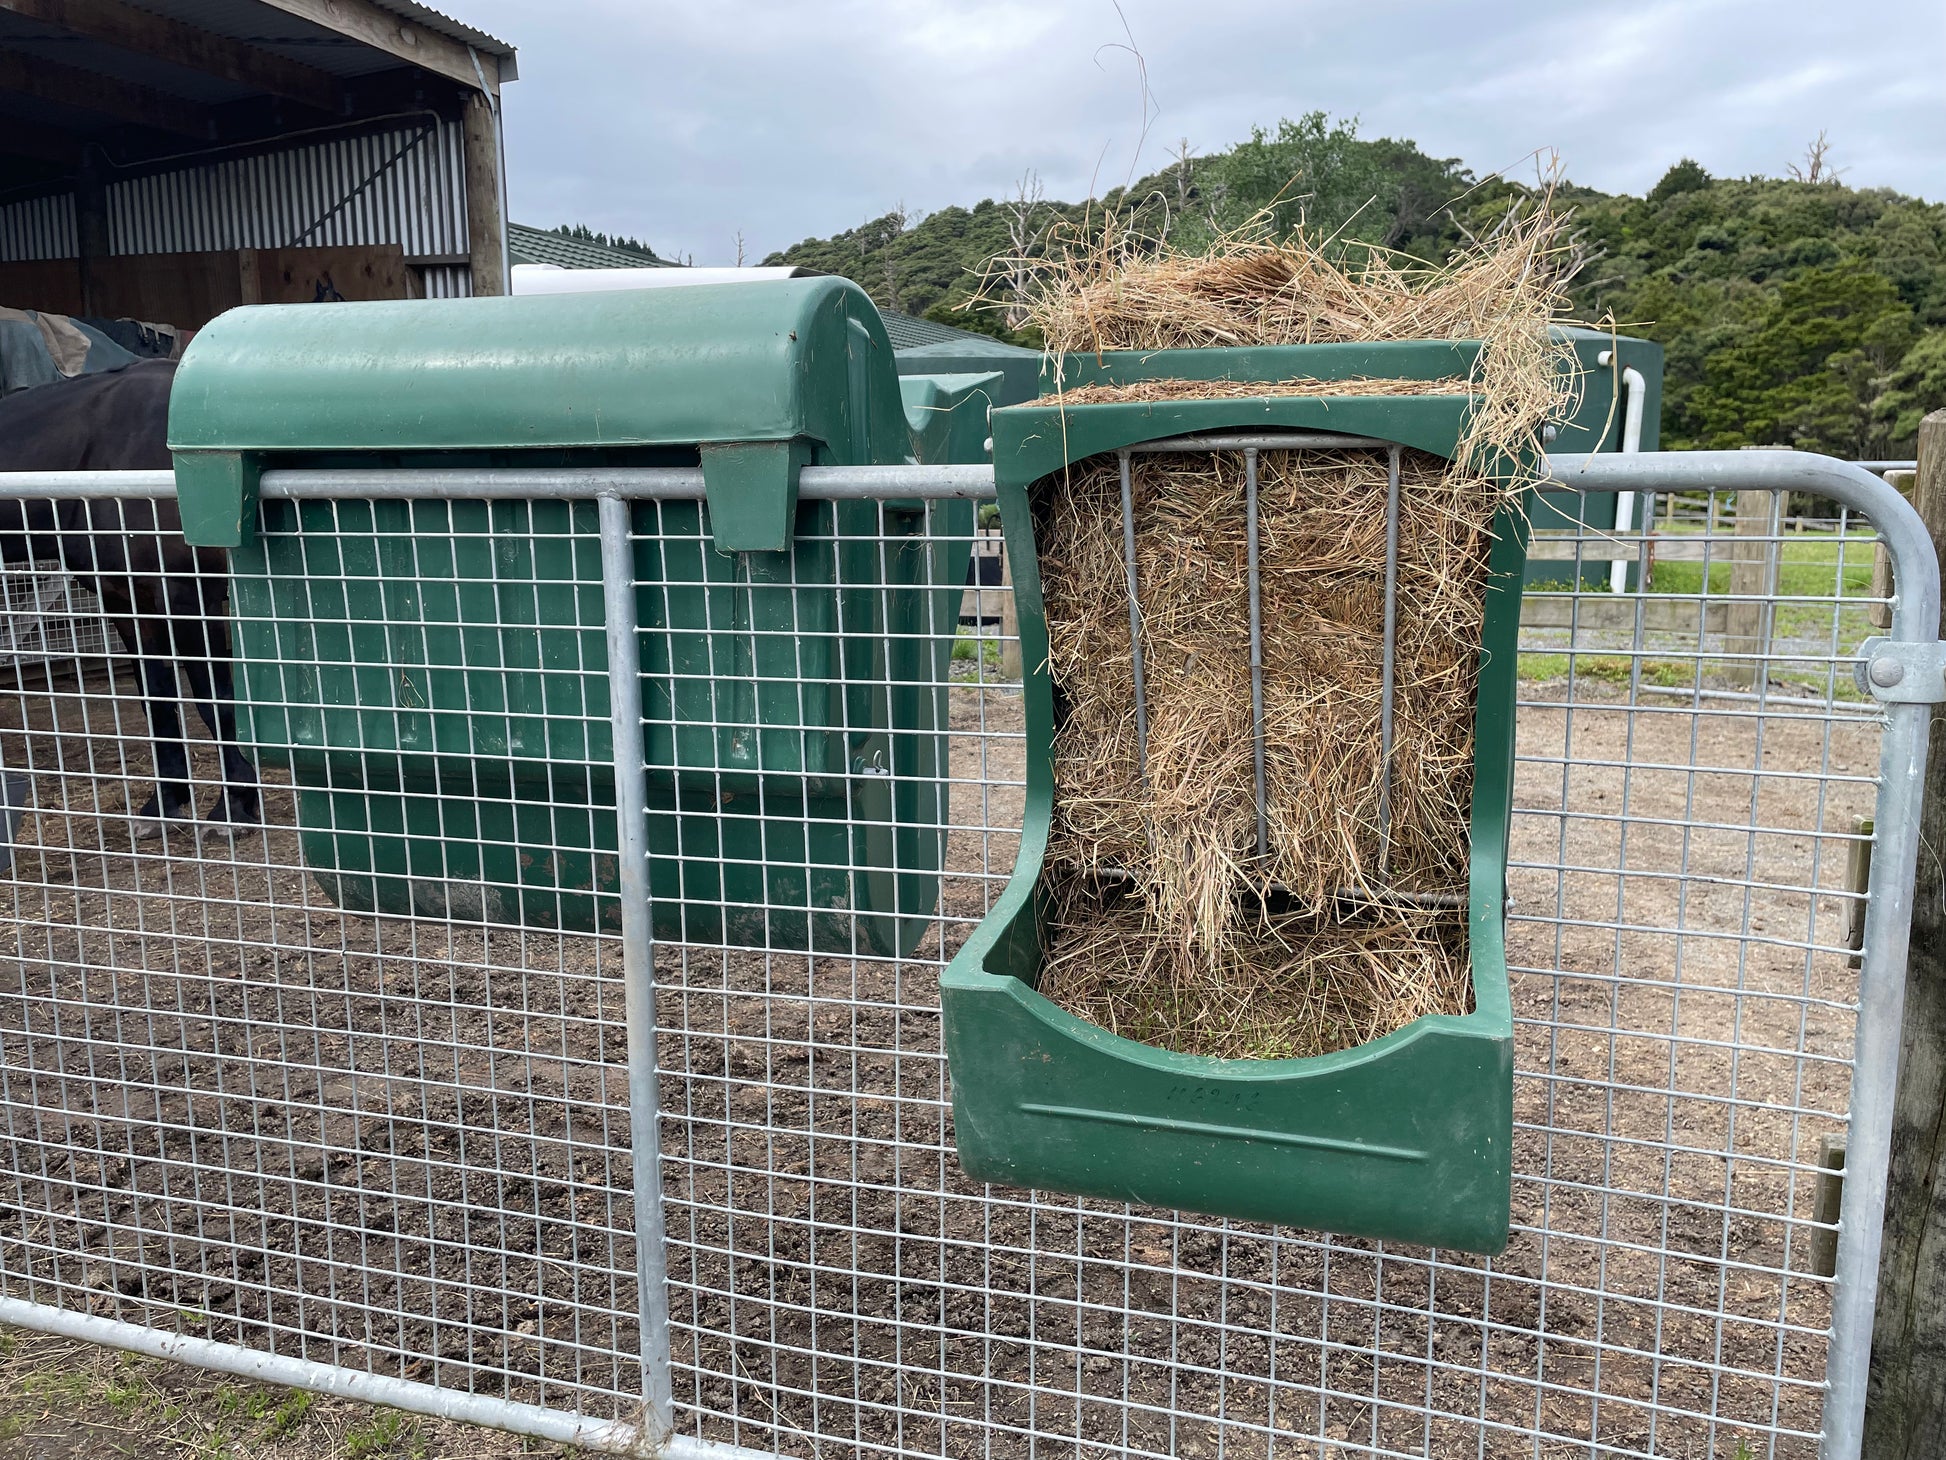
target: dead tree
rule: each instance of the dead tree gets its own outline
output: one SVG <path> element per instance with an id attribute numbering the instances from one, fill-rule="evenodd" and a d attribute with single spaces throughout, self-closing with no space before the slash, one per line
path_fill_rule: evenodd
<path id="1" fill-rule="evenodd" d="M 1030 168 L 1018 180 L 1012 195 L 1001 203 L 1011 247 L 1005 265 L 1011 297 L 1004 315 L 1008 329 L 1018 329 L 1026 322 L 1034 272 L 1032 260 L 1052 221 L 1052 211 L 1046 202 L 1043 184 L 1036 171 Z"/>
<path id="2" fill-rule="evenodd" d="M 1786 165 L 1790 179 L 1810 184 L 1836 183 L 1842 174 L 1841 170 L 1830 167 L 1829 160 L 1831 147 L 1825 130 L 1821 129 L 1816 139 L 1807 146 L 1804 162 Z"/>

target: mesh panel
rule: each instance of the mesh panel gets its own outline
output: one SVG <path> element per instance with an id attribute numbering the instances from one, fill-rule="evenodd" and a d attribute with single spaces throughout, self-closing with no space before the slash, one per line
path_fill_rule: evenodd
<path id="1" fill-rule="evenodd" d="M 883 508 L 842 538 L 829 516 L 788 570 L 759 581 L 706 561 L 693 505 L 632 508 L 644 655 L 651 800 L 681 784 L 683 814 L 657 823 L 658 901 L 679 888 L 654 961 L 675 1420 L 681 1434 L 791 1455 L 1814 1455 L 1830 1298 L 1813 1250 L 1819 1139 L 1845 1131 L 1857 976 L 1849 961 L 1847 868 L 1873 804 L 1878 716 L 1850 684 L 1850 651 L 1866 635 L 1872 534 L 1845 519 L 1732 524 L 1700 500 L 1660 507 L 1652 579 L 1641 539 L 1625 542 L 1626 592 L 1582 568 L 1613 546 L 1592 534 L 1551 545 L 1525 614 L 1510 941 L 1517 1032 L 1515 1237 L 1493 1261 L 969 1184 L 953 1158 L 937 973 L 1003 888 L 1019 842 L 1026 747 L 1004 589 L 966 578 L 944 514 Z M 400 527 L 411 551 L 368 552 L 370 509 L 315 503 L 268 513 L 271 547 L 300 564 L 304 595 L 239 593 L 242 733 L 262 760 L 265 829 L 229 839 L 208 817 L 230 795 L 186 665 L 177 685 L 199 822 L 140 839 L 158 743 L 129 663 L 87 649 L 0 690 L 0 768 L 32 783 L 13 853 L 0 997 L 0 1106 L 10 1163 L 0 1177 L 0 1291 L 16 1298 L 444 1387 L 628 1420 L 643 1399 L 621 953 L 600 862 L 608 712 L 593 504 L 520 518 L 422 510 Z M 862 750 L 878 693 L 916 695 L 949 780 L 948 835 L 899 840 L 926 763 Z M 768 916 L 817 883 L 817 837 L 833 831 L 883 878 L 847 871 L 813 941 Z M 828 799 L 789 801 L 767 775 L 788 744 L 818 761 Z M 888 956 L 859 915 L 876 907 L 924 929 Z M 845 552 L 866 586 L 828 600 L 813 569 Z M 755 705 L 776 736 L 740 760 L 737 734 Z M 729 575 L 685 606 L 676 588 L 688 573 Z M 796 870 L 750 897 L 734 870 Z M 250 668 L 253 627 L 278 657 Z M 516 672 L 533 700 L 493 699 Z M 404 863 L 356 863 L 381 842 Z"/>

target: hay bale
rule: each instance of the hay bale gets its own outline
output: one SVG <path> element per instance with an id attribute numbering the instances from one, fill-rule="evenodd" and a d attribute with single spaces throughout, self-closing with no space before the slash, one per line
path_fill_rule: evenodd
<path id="1" fill-rule="evenodd" d="M 1260 597 L 1262 602 L 1269 856 L 1257 858 L 1242 454 L 1137 457 L 1131 465 L 1143 620 L 1149 745 L 1146 777 L 1138 764 L 1118 468 L 1113 458 L 1082 463 L 1050 498 L 1039 549 L 1053 679 L 1065 707 L 1055 743 L 1057 814 L 1050 858 L 1099 876 L 1111 869 L 1135 870 L 1188 955 L 1215 958 L 1244 913 L 1238 894 L 1274 881 L 1311 906 L 1329 902 L 1342 890 L 1390 885 L 1420 893 L 1464 892 L 1472 752 L 1470 716 L 1484 598 L 1487 533 L 1500 493 L 1489 482 L 1450 483 L 1442 460 L 1411 451 L 1403 456 L 1390 876 L 1379 869 L 1380 718 L 1387 470 L 1383 454 L 1266 452 L 1259 457 Z"/>
<path id="2" fill-rule="evenodd" d="M 1380 735 L 1387 465 L 1383 452 L 1261 453 L 1258 464 L 1269 848 L 1257 854 L 1242 453 L 1134 457 L 1132 480 L 1149 728 L 1146 774 L 1137 757 L 1118 463 L 1112 456 L 1077 463 L 1039 494 L 1036 530 L 1059 722 L 1054 749 L 1057 810 L 1046 861 L 1051 897 L 1044 993 L 1113 1032 L 1184 1052 L 1255 1058 L 1309 1055 L 1366 1042 L 1429 1012 L 1465 1013 L 1470 1005 L 1464 910 L 1403 909 L 1386 892 L 1462 901 L 1467 885 L 1476 682 L 1492 521 L 1522 480 L 1510 468 L 1575 386 L 1548 331 L 1561 303 L 1551 268 L 1557 223 L 1542 210 L 1440 271 L 1407 270 L 1379 257 L 1353 269 L 1306 243 L 1228 240 L 1200 258 L 1103 242 L 1059 257 L 1034 312 L 1052 351 L 1415 339 L 1481 340 L 1478 362 L 1467 381 L 1153 381 L 1070 390 L 1049 400 L 1075 406 L 1118 400 L 1285 394 L 1474 394 L 1479 401 L 1455 461 L 1407 450 L 1402 457 L 1394 743 L 1389 840 L 1380 835 Z"/>

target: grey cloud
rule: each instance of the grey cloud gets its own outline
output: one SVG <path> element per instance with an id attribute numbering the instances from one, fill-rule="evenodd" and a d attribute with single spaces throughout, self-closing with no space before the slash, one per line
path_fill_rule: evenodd
<path id="1" fill-rule="evenodd" d="M 739 229 L 752 256 L 853 225 L 901 203 L 922 210 L 999 194 L 1031 166 L 1055 195 L 1077 197 L 1127 178 L 1143 124 L 1133 62 L 1109 0 L 828 0 L 633 4 L 623 0 L 455 0 L 466 19 L 520 46 L 523 78 L 506 92 L 512 213 L 526 223 L 581 221 L 711 263 L 731 261 Z M 1178 136 L 1213 151 L 1260 125 L 1316 108 L 1360 118 L 1363 134 L 1406 137 L 1482 171 L 1516 167 L 1537 150 L 1558 149 L 1572 179 L 1611 190 L 1642 191 L 1683 154 L 1722 174 L 1777 173 L 1826 127 L 1849 182 L 1946 196 L 1946 103 L 1939 68 L 1946 12 L 1935 0 L 1888 0 L 1869 7 L 1808 0 L 1598 0 L 1517 4 L 1467 0 L 1383 0 L 1358 6 L 1305 0 L 1123 0 L 1157 107 L 1136 172 L 1154 169 Z"/>

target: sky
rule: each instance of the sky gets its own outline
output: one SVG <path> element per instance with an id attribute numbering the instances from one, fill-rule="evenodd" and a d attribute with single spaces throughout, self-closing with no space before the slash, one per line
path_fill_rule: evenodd
<path id="1" fill-rule="evenodd" d="M 518 47 L 521 78 L 504 89 L 511 218 L 538 227 L 572 222 L 642 239 L 666 256 L 715 265 L 751 262 L 802 239 L 838 232 L 902 206 L 915 214 L 1004 194 L 1031 168 L 1053 198 L 1078 199 L 1158 169 L 1182 138 L 1198 153 L 1220 151 L 1261 125 L 1314 110 L 1357 121 L 1361 136 L 1406 138 L 1482 172 L 1532 176 L 1535 155 L 1554 151 L 1575 183 L 1640 194 L 1684 155 L 1718 175 L 1780 174 L 1823 129 L 1844 182 L 1946 199 L 1946 2 L 1930 0 L 1562 0 L 1546 4 L 1443 0 L 1065 0 L 556 0 L 441 0 L 442 7 Z"/>

